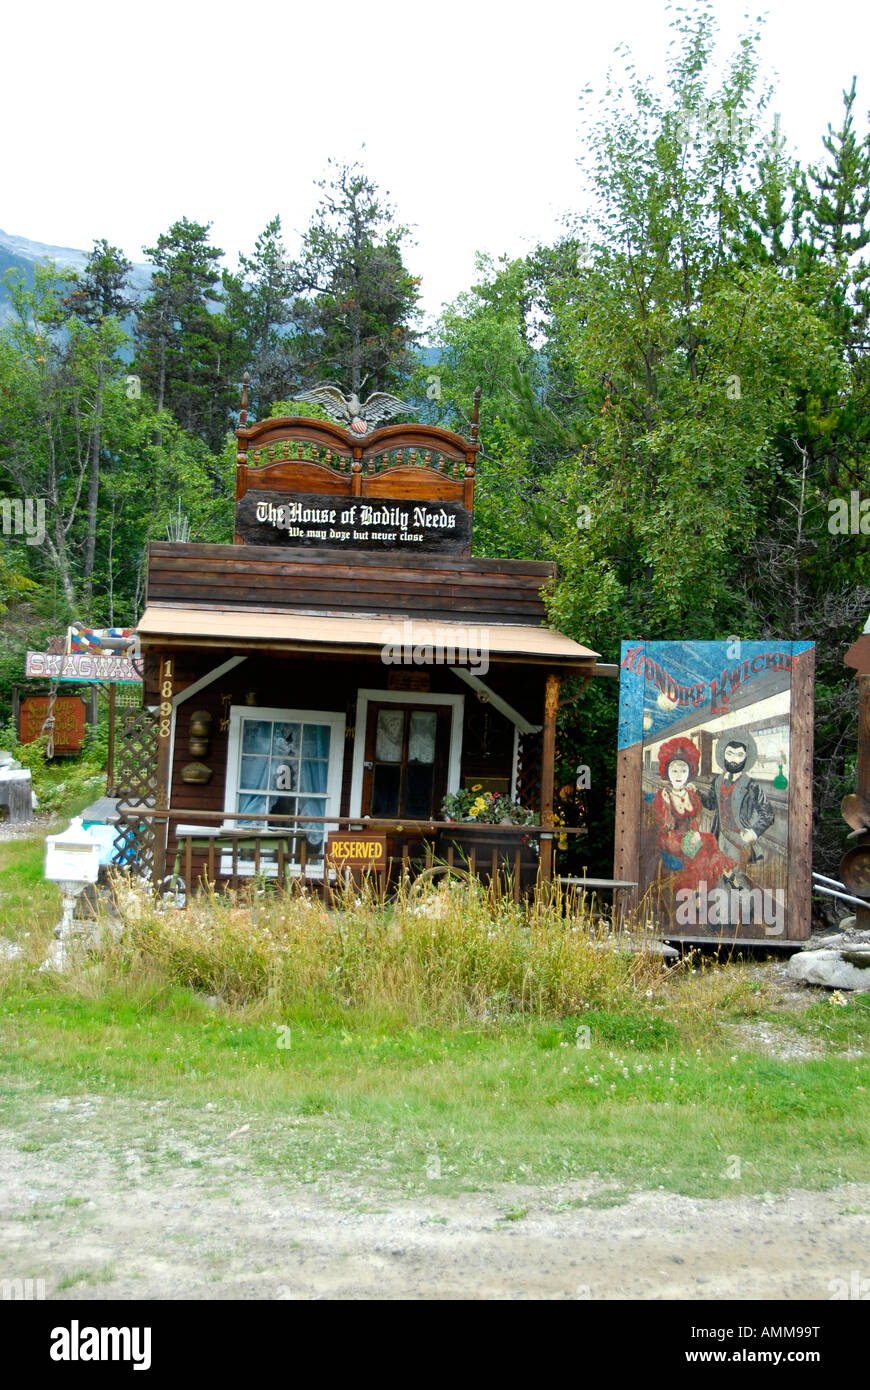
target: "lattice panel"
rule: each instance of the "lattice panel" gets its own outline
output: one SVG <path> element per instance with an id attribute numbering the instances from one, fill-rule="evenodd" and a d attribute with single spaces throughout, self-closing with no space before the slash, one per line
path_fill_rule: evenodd
<path id="1" fill-rule="evenodd" d="M 154 807 L 157 785 L 157 758 L 158 748 L 156 715 L 141 707 L 123 713 L 116 730 L 115 764 L 116 772 L 116 788 L 121 811 L 141 806 Z M 144 818 L 140 821 L 122 821 L 114 843 L 118 862 L 136 867 L 143 874 L 150 874 L 153 866 L 154 829 L 151 818 Z"/>
<path id="2" fill-rule="evenodd" d="M 542 733 L 521 734 L 518 750 L 516 799 L 525 807 L 540 812 L 541 806 L 542 748 Z"/>

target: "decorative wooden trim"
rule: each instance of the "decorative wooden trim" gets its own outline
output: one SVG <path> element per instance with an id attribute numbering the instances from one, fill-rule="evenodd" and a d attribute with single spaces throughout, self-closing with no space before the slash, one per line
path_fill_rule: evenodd
<path id="1" fill-rule="evenodd" d="M 476 439 L 469 441 L 452 431 L 436 426 L 408 423 L 386 425 L 363 436 L 352 433 L 334 422 L 301 416 L 297 417 L 274 417 L 247 427 L 240 426 L 235 433 L 248 452 L 289 439 L 315 443 L 352 454 L 360 447 L 365 458 L 386 448 L 428 449 L 450 454 L 462 462 L 470 451 L 473 455 L 481 448 Z"/>
<path id="2" fill-rule="evenodd" d="M 174 711 L 173 698 L 175 658 L 171 655 L 164 654 L 160 659 L 159 700 L 157 724 L 157 753 L 155 806 L 157 810 L 168 810 L 170 801 L 171 756 Z M 155 886 L 160 890 L 165 869 L 167 824 L 158 824 L 155 828 L 153 868 Z"/>
<path id="3" fill-rule="evenodd" d="M 446 533 L 430 548 L 471 556 L 471 518 L 473 514 L 475 459 L 480 446 L 477 438 L 480 388 L 475 393 L 471 440 L 440 427 L 410 423 L 386 425 L 361 438 L 337 423 L 303 416 L 274 418 L 247 425 L 249 374 L 245 372 L 239 421 L 236 480 L 237 525 L 234 529 L 234 544 L 244 544 L 246 525 L 238 515 L 238 506 L 250 490 L 384 498 L 395 498 L 422 503 L 451 502 L 460 505 L 469 516 L 450 546 Z M 297 550 L 304 538 L 296 535 L 288 540 L 288 547 Z M 259 543 L 259 536 L 248 536 L 248 543 Z"/>
<path id="4" fill-rule="evenodd" d="M 815 648 L 810 648 L 792 655 L 789 751 L 788 842 L 788 881 L 784 938 L 792 940 L 804 940 L 811 936 L 813 752 L 814 734 L 814 682 Z"/>
<path id="5" fill-rule="evenodd" d="M 643 741 L 617 751 L 614 866 L 614 880 L 637 882 L 639 863 L 643 757 Z M 625 889 L 624 905 L 626 909 L 636 907 L 639 899 L 639 888 Z"/>
<path id="6" fill-rule="evenodd" d="M 540 871 L 543 882 L 549 882 L 552 876 L 553 862 L 554 794 L 556 724 L 558 708 L 560 677 L 551 671 L 547 674 L 545 686 L 541 778 L 541 812 Z"/>
<path id="7" fill-rule="evenodd" d="M 205 674 L 173 697 L 173 703 L 175 707 L 186 701 L 247 659 L 245 655 L 235 655 Z"/>

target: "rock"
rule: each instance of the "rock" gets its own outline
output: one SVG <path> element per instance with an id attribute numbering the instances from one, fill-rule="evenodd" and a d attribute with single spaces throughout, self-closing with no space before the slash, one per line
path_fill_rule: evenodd
<path id="1" fill-rule="evenodd" d="M 822 950 L 834 950 L 841 951 L 847 947 L 866 946 L 870 947 L 870 930 L 857 930 L 854 925 L 855 918 L 843 919 L 840 930 L 832 934 L 827 934 L 823 936 L 815 935 L 802 943 L 801 948 L 802 952 L 814 952 Z M 845 924 L 852 923 L 851 927 Z"/>
<path id="2" fill-rule="evenodd" d="M 786 972 L 789 977 L 804 983 L 829 989 L 870 990 L 870 977 L 864 970 L 845 960 L 838 950 L 819 950 L 809 953 L 799 952 L 790 958 Z"/>
<path id="3" fill-rule="evenodd" d="M 841 949 L 840 954 L 843 960 L 856 967 L 861 970 L 867 970 L 870 966 L 870 946 L 858 946 L 854 948 L 845 948 Z M 870 986 L 870 980 L 867 985 Z"/>
<path id="4" fill-rule="evenodd" d="M 0 959 L 12 960 L 25 956 L 25 949 L 16 943 L 4 938 L 0 938 Z"/>

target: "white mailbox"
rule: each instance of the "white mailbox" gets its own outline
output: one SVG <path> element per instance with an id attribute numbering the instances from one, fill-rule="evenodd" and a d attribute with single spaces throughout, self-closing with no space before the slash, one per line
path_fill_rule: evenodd
<path id="1" fill-rule="evenodd" d="M 44 877 L 55 882 L 84 884 L 97 882 L 102 846 L 84 829 L 81 817 L 75 817 L 63 833 L 46 837 L 45 867 Z"/>

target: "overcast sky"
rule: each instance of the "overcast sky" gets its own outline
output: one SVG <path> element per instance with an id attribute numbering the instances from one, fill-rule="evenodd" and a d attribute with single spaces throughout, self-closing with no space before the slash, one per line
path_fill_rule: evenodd
<path id="1" fill-rule="evenodd" d="M 212 235 L 233 267 L 274 213 L 280 214 L 291 254 L 311 216 L 328 157 L 354 158 L 364 140 L 367 171 L 391 197 L 418 242 L 405 261 L 423 280 L 424 307 L 430 314 L 472 282 L 474 251 L 521 254 L 557 233 L 561 214 L 578 207 L 576 161 L 584 142 L 577 95 L 586 83 L 601 92 L 616 43 L 629 42 L 639 70 L 661 77 L 669 33 L 664 0 L 623 0 L 622 4 L 564 0 L 441 0 L 414 4 L 336 0 L 326 5 L 189 3 L 49 0 L 43 5 L 7 8 L 3 22 L 3 190 L 0 226 L 7 232 L 58 245 L 86 248 L 103 235 L 139 262 L 146 246 L 180 216 L 213 223 Z M 842 89 L 856 72 L 861 119 L 870 106 L 870 6 L 839 0 L 811 6 L 798 0 L 771 0 L 764 13 L 763 67 L 776 82 L 775 108 L 788 139 L 802 157 L 817 158 L 826 124 L 840 121 Z M 743 2 L 717 0 L 723 55 L 745 26 Z"/>

